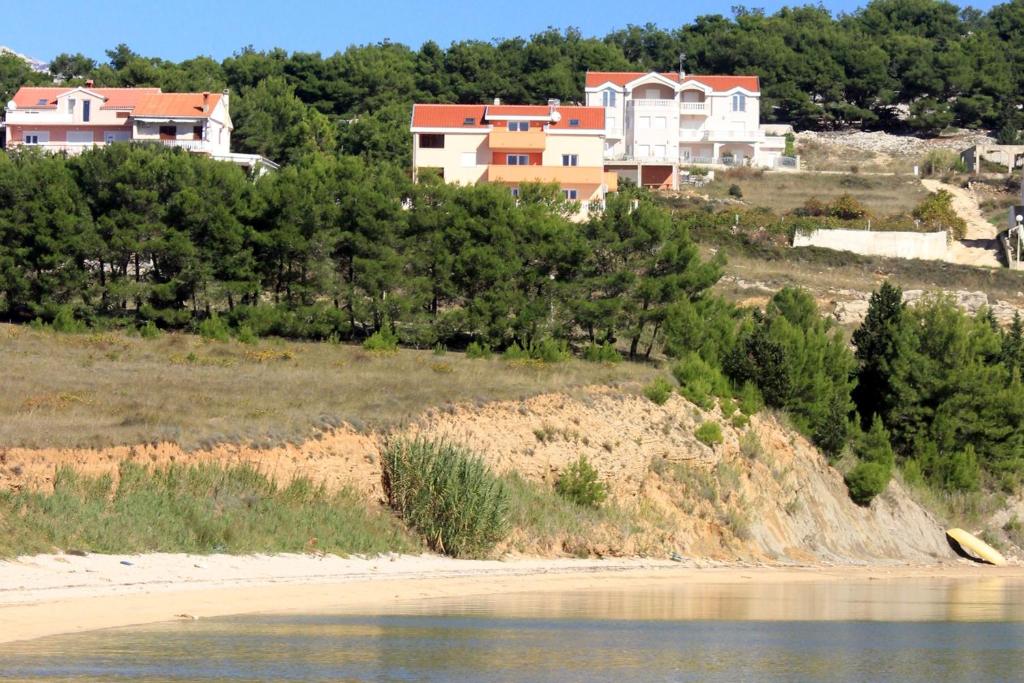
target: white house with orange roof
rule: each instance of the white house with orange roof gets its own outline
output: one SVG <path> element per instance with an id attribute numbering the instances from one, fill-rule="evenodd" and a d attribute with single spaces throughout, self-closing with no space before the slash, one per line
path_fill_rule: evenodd
<path id="1" fill-rule="evenodd" d="M 760 123 L 760 84 L 757 76 L 705 76 L 681 73 L 635 72 L 587 72 L 585 85 L 586 104 L 606 109 L 606 140 L 604 153 L 608 167 L 647 186 L 676 187 L 678 166 L 695 165 L 741 165 L 771 167 L 779 165 L 785 146 L 784 137 L 767 135 Z"/>
<path id="2" fill-rule="evenodd" d="M 229 93 L 163 93 L 159 88 L 96 88 L 88 81 L 83 87 L 21 87 L 5 108 L 6 147 L 10 149 L 25 146 L 76 154 L 87 148 L 119 142 L 150 142 L 184 149 L 191 152 L 206 154 L 216 159 L 230 161 L 250 169 L 261 170 L 277 168 L 276 164 L 258 155 L 231 152 L 232 124 L 229 109 Z"/>
<path id="3" fill-rule="evenodd" d="M 446 182 L 462 184 L 485 182 L 500 183 L 509 187 L 511 193 L 518 194 L 520 184 L 535 182 L 558 184 L 567 199 L 580 202 L 580 218 L 584 217 L 590 209 L 602 204 L 608 191 L 616 191 L 618 176 L 604 170 L 604 151 L 606 132 L 604 107 L 561 106 L 556 100 L 546 105 L 504 105 L 497 101 L 491 105 L 414 104 L 410 128 L 413 136 L 413 177 L 428 169 L 439 173 Z"/>

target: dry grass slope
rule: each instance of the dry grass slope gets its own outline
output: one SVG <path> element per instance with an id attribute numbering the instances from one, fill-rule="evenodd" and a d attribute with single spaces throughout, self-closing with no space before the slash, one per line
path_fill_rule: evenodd
<path id="1" fill-rule="evenodd" d="M 262 447 L 301 441 L 317 431 L 349 423 L 358 430 L 389 428 L 406 424 L 431 407 L 524 398 L 548 392 L 570 392 L 591 385 L 614 385 L 635 393 L 655 375 L 655 369 L 632 363 L 602 364 L 573 361 L 554 364 L 468 359 L 462 354 L 404 350 L 391 354 L 374 354 L 352 346 L 270 340 L 251 345 L 234 342 L 211 342 L 190 335 L 168 334 L 150 340 L 113 333 L 65 335 L 0 324 L 0 356 L 3 360 L 3 390 L 0 394 L 0 447 L 92 447 L 170 441 L 191 449 L 219 443 L 250 443 Z"/>

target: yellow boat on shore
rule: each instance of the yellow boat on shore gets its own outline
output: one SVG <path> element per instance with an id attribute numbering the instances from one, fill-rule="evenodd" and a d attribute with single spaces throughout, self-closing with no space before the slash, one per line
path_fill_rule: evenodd
<path id="1" fill-rule="evenodd" d="M 951 528 L 946 533 L 950 543 L 964 555 L 972 559 L 997 566 L 1004 566 L 1008 563 L 1002 554 L 977 537 L 959 528 Z"/>

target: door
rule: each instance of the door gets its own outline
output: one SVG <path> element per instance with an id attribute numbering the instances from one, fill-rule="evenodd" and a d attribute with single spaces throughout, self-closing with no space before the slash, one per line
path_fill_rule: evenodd
<path id="1" fill-rule="evenodd" d="M 177 136 L 177 131 L 176 126 L 159 126 L 159 136 L 161 140 L 170 141 L 176 140 Z"/>
<path id="2" fill-rule="evenodd" d="M 126 131 L 109 131 L 104 134 L 104 141 L 107 145 L 115 142 L 128 141 L 130 138 L 130 134 Z"/>
<path id="3" fill-rule="evenodd" d="M 91 101 L 86 99 L 82 103 L 82 108 L 83 122 L 89 122 L 91 113 Z"/>

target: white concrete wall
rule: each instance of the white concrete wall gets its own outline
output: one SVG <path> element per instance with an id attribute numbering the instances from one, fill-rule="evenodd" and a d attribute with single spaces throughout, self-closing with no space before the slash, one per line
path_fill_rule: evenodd
<path id="1" fill-rule="evenodd" d="M 547 133 L 546 142 L 546 147 L 543 153 L 542 162 L 544 166 L 561 166 L 563 154 L 577 154 L 579 158 L 578 166 L 585 167 L 604 167 L 603 139 L 596 133 L 592 135 L 583 135 L 571 133 L 563 134 L 552 130 Z"/>
<path id="2" fill-rule="evenodd" d="M 487 165 L 491 163 L 491 151 L 487 142 L 489 130 L 484 129 L 470 133 L 445 133 L 444 148 L 438 149 L 418 147 L 420 134 L 414 134 L 414 164 L 417 169 L 428 168 L 444 168 L 444 178 L 446 182 L 465 185 L 474 184 L 485 178 Z M 464 155 L 472 154 L 475 161 L 474 166 L 463 166 Z"/>
<path id="3" fill-rule="evenodd" d="M 948 237 L 945 231 L 929 233 L 872 231 L 864 230 L 822 229 L 806 234 L 797 232 L 794 238 L 794 247 L 812 246 L 841 251 L 847 251 L 860 254 L 912 259 L 939 260 L 945 259 L 948 248 Z"/>

